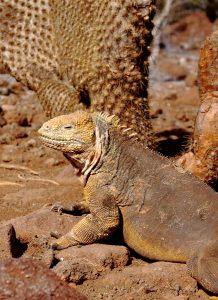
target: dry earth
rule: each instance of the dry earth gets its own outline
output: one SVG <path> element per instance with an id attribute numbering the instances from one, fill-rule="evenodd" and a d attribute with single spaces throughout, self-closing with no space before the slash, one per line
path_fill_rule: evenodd
<path id="1" fill-rule="evenodd" d="M 48 248 L 48 244 L 51 239 L 50 232 L 65 233 L 81 216 L 60 215 L 50 211 L 49 207 L 42 207 L 47 204 L 58 202 L 68 204 L 74 203 L 82 200 L 82 189 L 73 169 L 64 169 L 68 164 L 60 153 L 44 148 L 37 137 L 37 130 L 46 119 L 34 94 L 23 87 L 7 74 L 0 74 L 0 81 L 0 234 L 1 238 L 0 253 L 0 259 L 13 257 L 25 259 L 33 257 L 42 261 L 62 278 L 76 288 L 90 299 L 164 299 L 181 300 L 210 299 L 207 295 L 187 273 L 186 266 L 182 264 L 159 262 L 149 262 L 139 257 L 126 248 L 119 232 L 110 242 L 66 249 L 53 254 Z M 199 48 L 206 36 L 218 27 L 218 23 L 210 23 L 204 14 L 200 12 L 196 12 L 167 27 L 162 39 L 163 48 L 158 58 L 157 64 L 151 72 L 150 89 L 150 99 L 151 113 L 154 129 L 157 134 L 158 148 L 163 154 L 173 157 L 180 155 L 187 147 L 192 133 L 199 102 L 197 83 L 197 69 Z M 65 296 L 56 299 L 69 299 Z M 5 268 L 1 264 L 0 271 Z"/>

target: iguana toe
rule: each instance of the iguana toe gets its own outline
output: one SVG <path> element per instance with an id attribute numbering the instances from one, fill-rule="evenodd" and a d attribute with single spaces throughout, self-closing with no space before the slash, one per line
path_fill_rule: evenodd
<path id="1" fill-rule="evenodd" d="M 79 245 L 79 242 L 73 238 L 74 237 L 68 234 L 67 234 L 65 235 L 64 235 L 56 240 L 50 245 L 53 250 L 59 250 L 67 248 L 73 246 Z"/>
<path id="2" fill-rule="evenodd" d="M 50 209 L 52 212 L 56 212 L 60 214 L 62 214 L 64 209 L 64 208 L 61 204 L 57 203 L 56 203 L 52 205 Z"/>

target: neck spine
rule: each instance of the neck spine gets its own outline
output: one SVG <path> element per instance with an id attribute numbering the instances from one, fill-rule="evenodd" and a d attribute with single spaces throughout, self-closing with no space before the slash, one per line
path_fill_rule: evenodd
<path id="1" fill-rule="evenodd" d="M 96 138 L 95 147 L 94 151 L 90 154 L 88 158 L 86 159 L 85 164 L 81 172 L 81 173 L 84 177 L 84 182 L 86 183 L 89 176 L 92 172 L 97 170 L 101 165 L 101 163 L 103 160 L 103 158 L 106 154 L 109 147 L 109 130 L 107 122 L 105 122 L 105 120 L 101 118 L 94 118 L 95 128 L 95 136 Z"/>

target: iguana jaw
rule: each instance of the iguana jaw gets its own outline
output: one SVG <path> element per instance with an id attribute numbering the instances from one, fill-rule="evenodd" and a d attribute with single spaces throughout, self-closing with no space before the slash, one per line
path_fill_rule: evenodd
<path id="1" fill-rule="evenodd" d="M 72 145 L 76 145 L 81 147 L 83 144 L 84 143 L 76 139 L 66 140 L 56 140 L 42 134 L 40 137 L 41 140 L 45 146 L 52 148 L 56 150 L 59 150 L 63 152 L 64 153 L 69 151 L 69 147 Z"/>

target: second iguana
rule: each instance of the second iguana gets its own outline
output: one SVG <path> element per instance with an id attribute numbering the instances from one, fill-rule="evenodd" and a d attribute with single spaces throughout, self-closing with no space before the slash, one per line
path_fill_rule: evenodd
<path id="1" fill-rule="evenodd" d="M 71 1 L 61 0 L 0 0 L 0 60 L 15 78 L 35 91 L 46 114 L 51 117 L 72 112 L 78 109 L 88 109 L 96 111 L 105 111 L 119 116 L 126 125 L 134 129 L 138 134 L 139 138 L 146 144 L 151 145 L 153 141 L 147 96 L 148 76 L 148 60 L 152 38 L 151 32 L 153 27 L 152 21 L 155 11 L 155 0 L 90 0 Z"/>
<path id="2" fill-rule="evenodd" d="M 78 111 L 72 114 L 60 116 L 50 120 L 43 125 L 39 131 L 43 143 L 52 148 L 62 151 L 72 164 L 78 168 L 84 183 L 84 197 L 89 205 L 90 213 L 75 225 L 70 232 L 55 241 L 53 248 L 60 249 L 79 244 L 89 244 L 108 237 L 122 224 L 124 239 L 127 245 L 141 255 L 150 259 L 179 262 L 187 262 L 188 268 L 192 276 L 198 280 L 205 288 L 214 293 L 218 293 L 218 198 L 216 193 L 208 186 L 193 176 L 176 167 L 166 158 L 140 145 L 135 139 L 134 133 L 119 124 L 118 118 L 100 113 L 90 113 L 82 111 Z"/>

